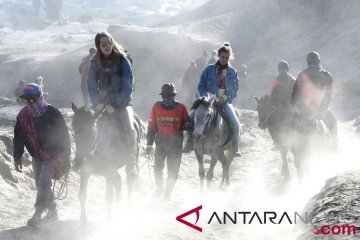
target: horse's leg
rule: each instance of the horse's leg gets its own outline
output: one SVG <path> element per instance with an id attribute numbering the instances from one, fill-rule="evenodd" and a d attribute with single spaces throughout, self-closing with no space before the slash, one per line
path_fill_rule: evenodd
<path id="1" fill-rule="evenodd" d="M 225 161 L 225 187 L 228 187 L 230 184 L 230 176 L 229 178 L 230 166 L 232 162 L 233 158 L 234 157 L 228 158 L 225 156 L 224 155 Z"/>
<path id="2" fill-rule="evenodd" d="M 211 181 L 213 177 L 214 173 L 213 174 L 214 170 L 214 169 L 216 165 L 218 156 L 214 155 L 216 154 L 211 154 L 211 161 L 209 169 L 206 175 L 207 180 L 207 184 L 210 188 L 211 186 Z"/>
<path id="3" fill-rule="evenodd" d="M 204 165 L 203 160 L 203 151 L 202 149 L 198 149 L 195 145 L 195 154 L 199 165 L 198 172 L 200 180 L 200 190 L 202 193 L 203 189 L 203 182 L 205 175 Z"/>
<path id="4" fill-rule="evenodd" d="M 220 182 L 220 187 L 223 187 L 225 185 L 226 175 L 226 158 L 224 154 L 222 154 L 219 158 L 220 161 L 222 165 L 222 171 L 223 169 L 221 184 Z"/>
<path id="5" fill-rule="evenodd" d="M 107 173 L 105 177 L 106 183 L 106 193 L 107 211 L 107 217 L 110 218 L 111 218 L 112 214 L 112 207 L 114 196 L 114 190 L 113 192 L 114 185 L 113 181 L 114 179 L 112 175 L 108 173 Z"/>
<path id="6" fill-rule="evenodd" d="M 285 179 L 287 179 L 291 176 L 290 175 L 288 164 L 287 157 L 288 149 L 285 147 L 281 147 L 280 151 L 282 162 L 282 166 L 281 175 L 285 177 Z"/>
<path id="7" fill-rule="evenodd" d="M 79 201 L 80 199 L 81 210 L 81 214 L 80 219 L 82 223 L 86 223 L 87 221 L 86 207 L 87 193 L 87 188 L 88 182 L 90 175 L 89 171 L 87 170 L 85 166 L 82 166 L 82 168 L 80 171 L 80 188 L 78 193 Z"/>
<path id="8" fill-rule="evenodd" d="M 114 173 L 113 182 L 115 190 L 116 202 L 119 203 L 121 199 L 121 177 L 117 170 Z"/>
<path id="9" fill-rule="evenodd" d="M 297 170 L 297 174 L 299 182 L 301 183 L 303 179 L 304 176 L 303 163 L 305 156 L 304 150 L 305 151 L 306 151 L 304 147 L 302 145 L 298 145 L 296 149 L 293 150 L 294 160 L 295 166 Z"/>

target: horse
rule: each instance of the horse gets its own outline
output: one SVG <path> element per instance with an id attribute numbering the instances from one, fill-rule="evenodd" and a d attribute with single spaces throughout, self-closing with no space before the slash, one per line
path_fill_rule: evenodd
<path id="1" fill-rule="evenodd" d="M 81 206 L 81 221 L 86 223 L 87 219 L 86 210 L 87 188 L 89 178 L 93 173 L 105 177 L 106 185 L 106 198 L 109 217 L 111 215 L 112 205 L 114 198 L 114 190 L 116 200 L 119 201 L 121 193 L 121 177 L 117 170 L 126 165 L 126 160 L 131 156 L 122 153 L 126 151 L 125 141 L 117 133 L 120 131 L 113 126 L 119 124 L 115 118 L 105 112 L 96 112 L 88 106 L 83 106 L 79 108 L 72 102 L 72 109 L 74 113 L 72 123 L 76 148 L 76 152 L 75 156 L 76 160 L 83 163 L 80 168 L 80 188 L 78 193 Z M 136 132 L 136 148 L 135 157 L 136 161 L 135 165 L 138 171 L 138 162 L 140 154 L 141 144 L 141 137 L 144 131 L 144 125 L 138 116 L 134 114 L 134 125 Z M 128 196 L 130 196 L 133 189 L 133 182 L 129 181 L 129 176 L 127 176 Z M 96 121 L 101 121 L 101 134 L 96 135 Z M 98 146 L 96 152 L 93 151 L 96 136 L 97 137 Z"/>
<path id="2" fill-rule="evenodd" d="M 304 176 L 304 162 L 312 152 L 311 150 L 314 149 L 327 148 L 333 144 L 331 132 L 323 120 L 318 118 L 302 118 L 297 115 L 291 107 L 285 108 L 277 108 L 272 105 L 270 95 L 265 95 L 259 99 L 258 97 L 253 97 L 256 100 L 259 119 L 258 127 L 263 130 L 268 129 L 271 137 L 278 148 L 280 152 L 282 161 L 282 169 L 281 173 L 285 180 L 289 179 L 290 175 L 287 157 L 289 151 L 293 152 L 295 166 L 297 170 L 297 176 L 301 183 Z"/>
<path id="3" fill-rule="evenodd" d="M 220 111 L 216 105 L 218 104 L 215 100 L 215 96 L 206 96 L 195 100 L 192 107 L 194 119 L 193 134 L 195 154 L 199 165 L 198 173 L 200 178 L 200 189 L 203 190 L 203 182 L 205 175 L 204 164 L 203 159 L 205 154 L 210 154 L 211 158 L 210 167 L 206 175 L 207 183 L 209 187 L 214 174 L 214 168 L 218 160 L 221 162 L 223 171 L 220 187 L 226 187 L 230 185 L 229 170 L 235 155 L 233 151 L 230 150 L 232 142 L 230 128 L 221 115 Z"/>

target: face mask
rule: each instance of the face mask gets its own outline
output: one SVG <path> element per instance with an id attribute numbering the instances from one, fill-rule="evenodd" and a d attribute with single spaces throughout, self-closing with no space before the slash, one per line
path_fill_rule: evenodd
<path id="1" fill-rule="evenodd" d="M 49 104 L 45 101 L 43 96 L 42 95 L 36 99 L 35 103 L 27 103 L 26 107 L 29 109 L 33 117 L 39 117 L 43 114 L 44 114 L 47 109 L 48 105 Z"/>
<path id="2" fill-rule="evenodd" d="M 163 98 L 163 102 L 165 106 L 170 106 L 174 103 L 175 99 L 175 96 L 173 95 L 163 95 L 162 98 Z"/>

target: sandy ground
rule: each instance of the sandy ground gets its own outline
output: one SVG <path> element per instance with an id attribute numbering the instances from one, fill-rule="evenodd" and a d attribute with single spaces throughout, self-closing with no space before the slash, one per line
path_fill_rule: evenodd
<path id="1" fill-rule="evenodd" d="M 66 199 L 58 202 L 60 221 L 55 223 L 43 225 L 39 230 L 25 227 L 27 219 L 32 215 L 35 193 L 34 184 L 31 178 L 31 167 L 25 167 L 25 174 L 15 173 L 11 162 L 11 158 L 4 161 L 8 169 L 2 168 L 1 189 L 0 199 L 1 203 L 0 239 L 78 239 L 223 239 L 296 239 L 303 229 L 301 225 L 285 223 L 278 225 L 262 225 L 258 223 L 248 224 L 220 224 L 215 221 L 208 225 L 211 214 L 215 211 L 219 212 L 250 211 L 255 212 L 274 211 L 280 213 L 285 212 L 302 212 L 307 201 L 315 194 L 319 192 L 326 179 L 349 169 L 359 165 L 349 152 L 355 153 L 358 141 L 353 133 L 354 129 L 351 122 L 341 124 L 341 149 L 337 155 L 327 158 L 324 154 L 323 159 L 318 156 L 312 163 L 314 170 L 321 166 L 321 171 L 310 174 L 305 182 L 300 185 L 297 180 L 294 166 L 290 156 L 291 178 L 290 182 L 284 182 L 280 172 L 280 157 L 278 153 L 270 151 L 272 143 L 267 133 L 258 129 L 256 125 L 258 115 L 253 111 L 243 109 L 241 118 L 242 128 L 242 138 L 241 147 L 243 156 L 235 159 L 231 167 L 231 186 L 225 190 L 219 188 L 221 176 L 221 164 L 217 165 L 212 187 L 207 189 L 201 194 L 199 190 L 199 180 L 197 174 L 197 163 L 194 153 L 184 154 L 179 177 L 171 201 L 153 199 L 154 181 L 152 170 L 153 163 L 150 162 L 150 173 L 146 162 L 140 173 L 139 183 L 140 187 L 131 200 L 127 200 L 126 187 L 126 180 L 123 180 L 122 201 L 115 206 L 111 219 L 107 218 L 105 195 L 105 180 L 100 177 L 92 177 L 88 187 L 88 211 L 89 223 L 86 227 L 79 222 L 80 211 L 77 193 L 79 186 L 79 177 L 77 173 L 71 172 L 68 183 L 68 194 Z M 202 234 L 176 221 L 175 217 L 200 205 L 203 206 L 198 224 L 203 228 Z M 12 119 L 19 108 L 15 106 L 1 108 L 0 113 Z M 68 122 L 71 114 L 71 109 L 62 109 Z M 2 135 L 11 136 L 11 125 Z M 191 222 L 195 222 L 195 217 L 192 215 L 185 219 Z M 124 169 L 120 169 L 121 176 L 125 179 Z M 145 163 L 146 159 L 142 157 L 140 163 Z M 9 170 L 8 178 L 3 174 Z M 339 167 L 340 158 L 342 162 Z"/>

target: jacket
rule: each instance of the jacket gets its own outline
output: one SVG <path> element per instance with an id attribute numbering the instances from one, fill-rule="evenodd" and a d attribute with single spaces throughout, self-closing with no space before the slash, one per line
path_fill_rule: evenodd
<path id="1" fill-rule="evenodd" d="M 303 113 L 310 114 L 322 112 L 327 110 L 330 104 L 332 93 L 333 82 L 333 78 L 331 74 L 327 71 L 323 69 L 320 65 L 311 65 L 299 74 L 296 80 L 295 84 L 291 98 L 292 104 L 297 106 L 299 110 Z"/>
<path id="2" fill-rule="evenodd" d="M 200 95 L 201 96 L 207 95 L 205 94 L 207 93 L 217 94 L 219 88 L 218 87 L 216 71 L 216 64 L 209 64 L 203 71 L 201 75 L 200 80 L 198 87 L 198 91 Z M 237 95 L 238 89 L 238 81 L 239 81 L 238 77 L 237 72 L 234 68 L 229 65 L 226 77 L 226 87 L 227 103 L 231 104 L 234 99 Z"/>
<path id="3" fill-rule="evenodd" d="M 24 152 L 24 147 L 26 147 L 31 156 L 41 162 L 47 162 L 54 166 L 57 172 L 66 171 L 70 168 L 70 155 L 71 153 L 70 140 L 67 126 L 62 115 L 59 110 L 54 107 L 49 105 L 45 113 L 39 117 L 32 117 L 31 114 L 26 107 L 22 108 L 19 112 L 14 130 L 14 137 L 13 141 L 14 149 L 13 156 L 15 162 L 21 162 L 21 159 Z"/>
<path id="4" fill-rule="evenodd" d="M 104 67 L 102 66 L 97 67 L 94 59 L 91 62 L 87 82 L 88 89 L 91 102 L 95 105 L 102 103 L 111 105 L 116 108 L 117 107 L 125 107 L 131 103 L 133 90 L 133 84 L 134 80 L 133 76 L 133 72 L 131 64 L 127 58 L 118 59 L 119 63 L 112 63 L 110 76 L 112 77 L 110 82 L 107 81 Z"/>

